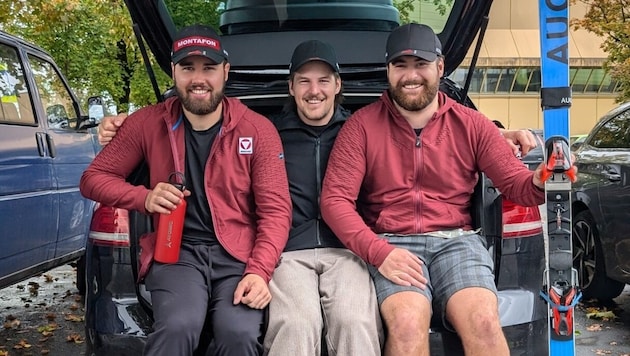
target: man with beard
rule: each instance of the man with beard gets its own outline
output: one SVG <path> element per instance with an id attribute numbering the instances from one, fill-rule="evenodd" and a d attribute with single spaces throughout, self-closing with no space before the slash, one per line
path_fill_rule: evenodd
<path id="1" fill-rule="evenodd" d="M 195 25 L 181 29 L 175 37 L 172 49 L 172 73 L 177 95 L 162 103 L 144 108 L 130 115 L 114 140 L 103 149 L 84 173 L 81 182 L 81 191 L 86 197 L 105 204 L 153 215 L 156 227 L 159 214 L 169 214 L 185 198 L 187 203 L 179 261 L 170 265 L 153 261 L 144 280 L 151 294 L 154 318 L 153 333 L 149 334 L 144 355 L 191 355 L 198 345 L 207 310 L 213 336 L 213 355 L 259 355 L 262 351 L 260 339 L 263 322 L 263 310 L 271 299 L 268 283 L 286 243 L 291 220 L 291 205 L 281 143 L 277 131 L 267 119 L 250 110 L 237 99 L 225 98 L 223 92 L 229 69 L 228 56 L 217 33 L 209 27 Z M 144 160 L 149 167 L 150 189 L 129 184 L 124 180 Z M 147 269 L 146 255 L 150 254 L 155 241 L 155 233 L 142 237 L 141 271 Z M 186 190 L 182 192 L 168 182 L 171 172 L 182 172 L 185 178 Z"/>
<path id="2" fill-rule="evenodd" d="M 387 336 L 385 355 L 429 355 L 429 328 L 433 305 L 447 327 L 455 330 L 461 338 L 466 355 L 510 355 L 500 324 L 492 261 L 483 238 L 471 227 L 470 200 L 481 170 L 485 172 L 507 198 L 521 205 L 534 206 L 544 202 L 543 183 L 540 178 L 543 164 L 533 173 L 520 161 L 503 141 L 495 124 L 480 113 L 457 103 L 438 90 L 444 67 L 440 41 L 429 26 L 409 23 L 392 31 L 386 43 L 386 58 L 389 87 L 376 102 L 354 113 L 341 129 L 331 154 L 321 196 L 321 208 L 323 217 L 337 237 L 351 250 L 366 261 L 373 278 Z"/>

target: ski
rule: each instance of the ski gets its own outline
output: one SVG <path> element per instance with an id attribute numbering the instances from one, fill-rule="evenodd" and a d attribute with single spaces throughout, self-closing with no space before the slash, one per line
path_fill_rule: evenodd
<path id="1" fill-rule="evenodd" d="M 569 58 L 568 47 L 569 25 L 569 0 L 539 0 L 541 64 L 541 101 L 544 129 L 546 166 L 542 179 L 545 183 L 547 222 L 546 237 L 547 251 L 546 266 L 543 277 L 543 287 L 540 293 L 548 306 L 548 335 L 550 356 L 575 355 L 574 309 L 581 296 L 579 288 L 577 271 L 573 268 L 571 210 L 571 184 L 576 178 L 568 143 L 569 131 L 569 110 L 571 103 L 571 91 L 569 81 Z"/>

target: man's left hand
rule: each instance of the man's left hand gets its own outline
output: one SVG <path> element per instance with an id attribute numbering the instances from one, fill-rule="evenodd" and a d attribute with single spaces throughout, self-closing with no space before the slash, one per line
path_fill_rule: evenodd
<path id="1" fill-rule="evenodd" d="M 234 297 L 233 301 L 234 305 L 242 303 L 254 309 L 263 309 L 268 305 L 272 298 L 267 284 L 262 277 L 255 274 L 246 274 L 238 284 L 234 293 Z"/>
<path id="2" fill-rule="evenodd" d="M 514 130 L 500 129 L 501 132 L 509 146 L 511 147 L 515 155 L 523 157 L 528 154 L 530 150 L 534 148 L 538 145 L 538 141 L 534 134 L 529 130 Z"/>

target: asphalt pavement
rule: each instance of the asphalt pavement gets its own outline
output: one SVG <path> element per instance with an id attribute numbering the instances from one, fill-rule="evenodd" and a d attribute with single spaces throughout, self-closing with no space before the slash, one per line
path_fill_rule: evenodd
<path id="1" fill-rule="evenodd" d="M 630 285 L 626 285 L 626 287 L 620 296 L 608 303 L 602 303 L 592 300 L 583 300 L 579 305 L 575 316 L 576 342 L 576 356 L 583 356 L 599 355 L 622 356 L 630 356 Z"/>
<path id="2" fill-rule="evenodd" d="M 0 331 L 0 356 L 42 355 L 65 356 L 84 355 L 85 351 L 83 322 L 84 310 L 82 298 L 78 295 L 75 283 L 75 270 L 70 266 L 62 266 L 42 275 L 0 290 L 0 319 L 3 323 L 3 327 Z M 595 301 L 582 301 L 577 308 L 575 316 L 576 334 L 576 356 L 604 355 L 609 356 L 630 356 L 630 286 L 626 286 L 621 296 L 610 303 L 599 303 Z"/>

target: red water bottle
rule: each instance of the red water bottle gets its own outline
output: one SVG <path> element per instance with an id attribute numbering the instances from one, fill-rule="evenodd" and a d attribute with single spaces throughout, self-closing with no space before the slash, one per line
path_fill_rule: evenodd
<path id="1" fill-rule="evenodd" d="M 163 263 L 174 263 L 178 261 L 179 257 L 183 228 L 187 203 L 183 199 L 178 206 L 169 214 L 160 214 L 159 218 L 154 258 L 157 261 Z M 176 172 L 169 175 L 169 182 L 179 189 L 184 192 L 185 186 L 184 178 L 182 173 Z M 181 178 L 181 184 L 175 181 L 176 177 Z"/>

